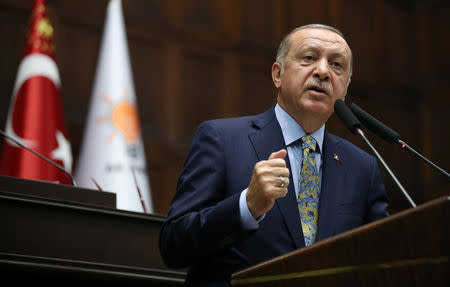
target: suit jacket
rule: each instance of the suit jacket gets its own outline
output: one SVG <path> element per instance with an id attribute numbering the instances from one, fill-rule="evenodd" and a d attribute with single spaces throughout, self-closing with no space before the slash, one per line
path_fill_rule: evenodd
<path id="1" fill-rule="evenodd" d="M 239 197 L 242 191 L 248 187 L 255 164 L 259 161 L 268 159 L 271 153 L 286 148 L 280 126 L 272 107 L 263 114 L 245 117 L 214 120 L 205 122 L 200 125 L 195 135 L 182 172 L 178 181 L 177 190 L 170 207 L 167 219 L 163 225 L 160 234 L 160 252 L 165 263 L 172 268 L 190 267 L 185 285 L 196 286 L 229 286 L 231 274 L 239 270 L 305 246 L 304 242 L 292 177 L 286 197 L 277 199 L 275 204 L 260 223 L 257 230 L 247 231 L 241 226 L 239 204 Z M 380 176 L 376 159 L 347 141 L 325 132 L 323 150 L 322 182 L 320 195 L 317 240 L 321 240 L 386 216 L 387 198 Z M 339 156 L 339 160 L 334 159 L 335 154 Z M 285 160 L 289 168 L 289 160 Z"/>

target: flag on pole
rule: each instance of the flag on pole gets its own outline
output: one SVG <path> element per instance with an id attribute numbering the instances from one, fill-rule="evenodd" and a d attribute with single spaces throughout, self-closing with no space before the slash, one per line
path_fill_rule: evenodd
<path id="1" fill-rule="evenodd" d="M 96 189 L 99 187 L 103 190 L 116 193 L 118 209 L 149 213 L 153 212 L 153 208 L 146 166 L 146 159 L 141 134 L 133 81 L 121 3 L 121 0 L 110 0 L 108 4 L 102 39 L 95 78 L 84 136 L 76 168 L 75 177 L 80 186 Z"/>
<path id="2" fill-rule="evenodd" d="M 65 127 L 60 96 L 60 90 L 61 84 L 58 69 L 54 60 L 53 29 L 50 23 L 45 0 L 35 0 L 23 56 L 18 70 L 7 117 L 5 132 L 14 139 L 52 160 L 70 172 L 72 167 L 72 154 Z M 11 141 L 5 139 L 0 156 L 0 174 L 30 179 L 56 182 L 66 184 L 72 184 L 71 178 L 61 170 L 45 161 L 41 158 Z"/>

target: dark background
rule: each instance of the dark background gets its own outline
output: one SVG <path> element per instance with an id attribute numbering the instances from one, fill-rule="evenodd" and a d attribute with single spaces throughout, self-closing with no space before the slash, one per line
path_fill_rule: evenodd
<path id="1" fill-rule="evenodd" d="M 261 113 L 275 103 L 275 91 L 271 82 L 270 70 L 279 42 L 286 33 L 297 26 L 312 23 L 328 24 L 342 30 L 353 51 L 354 59 L 354 71 L 347 98 L 347 104 L 355 103 L 401 134 L 402 139 L 418 151 L 448 171 L 450 167 L 449 133 L 450 93 L 450 5 L 448 1 L 378 0 L 372 1 L 324 0 L 122 0 L 135 86 L 155 212 L 165 215 L 176 188 L 176 182 L 195 131 L 200 122 L 208 119 Z M 75 1 L 71 0 L 49 0 L 47 4 L 55 32 L 56 60 L 62 83 L 61 93 L 65 119 L 76 165 L 88 109 L 108 0 Z M 4 129 L 12 91 L 24 47 L 32 5 L 32 0 L 0 0 L 0 31 L 1 35 L 0 56 L 0 128 Z M 448 194 L 450 190 L 450 181 L 442 175 L 399 147 L 384 142 L 368 131 L 366 133 L 417 204 Z M 381 172 L 391 201 L 390 210 L 393 214 L 410 206 L 401 193 L 380 164 Z M 370 152 L 360 139 L 350 134 L 336 117 L 332 116 L 327 125 L 328 130 L 352 142 Z"/>

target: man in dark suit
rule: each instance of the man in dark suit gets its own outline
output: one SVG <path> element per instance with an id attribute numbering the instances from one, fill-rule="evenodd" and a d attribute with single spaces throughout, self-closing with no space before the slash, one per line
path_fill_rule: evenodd
<path id="1" fill-rule="evenodd" d="M 195 135 L 166 220 L 160 232 L 160 250 L 165 263 L 172 268 L 189 268 L 186 284 L 192 286 L 229 286 L 231 274 L 242 269 L 386 216 L 387 198 L 375 158 L 348 142 L 325 131 L 325 123 L 333 112 L 334 101 L 345 98 L 352 73 L 352 52 L 340 32 L 329 26 L 313 24 L 297 28 L 287 35 L 280 45 L 276 61 L 272 67 L 272 78 L 277 91 L 277 104 L 262 114 L 254 116 L 207 121 L 200 125 Z"/>

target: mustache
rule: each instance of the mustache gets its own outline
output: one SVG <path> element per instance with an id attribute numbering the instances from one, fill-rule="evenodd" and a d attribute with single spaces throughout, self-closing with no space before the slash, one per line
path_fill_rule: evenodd
<path id="1" fill-rule="evenodd" d="M 307 82 L 305 84 L 306 89 L 311 89 L 320 90 L 329 95 L 332 93 L 332 88 L 329 82 L 325 81 L 320 81 L 319 79 L 315 78 L 309 78 Z"/>

